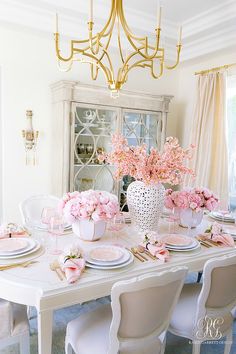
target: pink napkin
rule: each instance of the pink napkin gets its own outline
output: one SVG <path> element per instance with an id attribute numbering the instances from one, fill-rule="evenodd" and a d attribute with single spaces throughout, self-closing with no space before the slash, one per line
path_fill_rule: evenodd
<path id="1" fill-rule="evenodd" d="M 148 242 L 146 244 L 142 243 L 141 242 L 140 246 L 147 249 L 151 254 L 164 263 L 166 261 L 169 259 L 169 252 L 165 247 L 163 243 L 152 244 Z"/>
<path id="2" fill-rule="evenodd" d="M 233 247 L 235 246 L 233 237 L 231 235 L 227 234 L 212 234 L 214 235 L 209 234 L 205 233 L 207 234 L 203 234 L 207 237 L 206 238 L 210 239 L 215 242 L 216 242 L 228 247 Z"/>
<path id="3" fill-rule="evenodd" d="M 65 261 L 66 262 L 61 263 L 61 268 L 65 273 L 66 278 L 68 282 L 69 283 L 73 283 L 77 281 L 80 277 L 85 267 L 85 260 L 82 258 L 71 258 Z"/>

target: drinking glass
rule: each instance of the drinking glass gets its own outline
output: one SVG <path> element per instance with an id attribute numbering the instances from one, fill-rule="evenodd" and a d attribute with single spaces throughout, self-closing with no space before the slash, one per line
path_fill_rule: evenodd
<path id="1" fill-rule="evenodd" d="M 125 227 L 125 218 L 122 212 L 121 212 L 117 214 L 111 220 L 108 225 L 108 230 L 111 231 L 113 236 L 114 234 L 113 241 L 117 241 L 118 236 L 120 231 Z"/>
<path id="2" fill-rule="evenodd" d="M 52 248 L 51 253 L 51 254 L 58 255 L 56 254 L 61 254 L 62 252 L 63 251 L 58 248 L 58 236 L 62 235 L 64 231 L 64 229 L 65 223 L 62 215 L 60 214 L 56 214 L 50 218 L 49 228 L 49 232 L 52 236 L 54 241 L 55 241 L 55 246 Z"/>
<path id="3" fill-rule="evenodd" d="M 45 226 L 45 230 L 41 230 L 44 231 L 48 232 L 43 234 L 42 235 L 41 240 L 40 240 L 43 245 L 47 248 L 48 242 L 48 234 L 47 234 L 49 231 L 50 221 L 51 217 L 53 217 L 56 213 L 57 212 L 55 208 L 51 207 L 44 207 L 42 210 L 41 217 L 41 221 Z"/>
<path id="4" fill-rule="evenodd" d="M 171 211 L 171 215 L 170 213 L 168 217 L 169 225 L 169 233 L 171 233 L 171 226 L 173 223 L 173 233 L 176 233 L 176 224 L 179 220 L 180 219 L 179 212 L 179 208 L 174 207 Z"/>

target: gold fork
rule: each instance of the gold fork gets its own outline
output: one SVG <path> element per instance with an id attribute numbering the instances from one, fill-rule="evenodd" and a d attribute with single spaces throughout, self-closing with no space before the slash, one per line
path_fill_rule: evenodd
<path id="1" fill-rule="evenodd" d="M 17 267 L 27 267 L 32 264 L 37 263 L 37 261 L 28 261 L 24 262 L 18 263 L 13 264 L 5 265 L 0 266 L 0 271 L 9 269 Z"/>

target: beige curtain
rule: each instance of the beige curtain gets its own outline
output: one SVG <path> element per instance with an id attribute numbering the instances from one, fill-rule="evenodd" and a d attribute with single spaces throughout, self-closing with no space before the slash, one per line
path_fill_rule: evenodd
<path id="1" fill-rule="evenodd" d="M 195 186 L 207 187 L 215 192 L 226 206 L 228 202 L 228 160 L 226 136 L 226 116 L 225 111 L 226 97 L 225 78 L 224 73 L 217 72 L 198 76 L 197 87 L 197 91 L 192 131 L 190 135 L 190 142 L 196 145 L 195 154 L 191 163 L 196 174 L 196 178 L 193 183 L 188 182 L 188 187 L 191 184 Z"/>

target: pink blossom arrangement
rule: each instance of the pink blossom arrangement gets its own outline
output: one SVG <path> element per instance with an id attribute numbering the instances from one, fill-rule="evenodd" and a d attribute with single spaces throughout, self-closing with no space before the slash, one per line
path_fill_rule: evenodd
<path id="1" fill-rule="evenodd" d="M 214 210 L 217 206 L 219 201 L 217 197 L 215 196 L 213 192 L 206 188 L 195 188 L 191 189 L 185 189 L 181 191 L 174 191 L 171 189 L 166 189 L 165 204 L 165 208 L 172 209 L 176 207 L 181 209 L 185 209 L 190 208 L 193 210 L 200 211 L 200 209 L 204 208 L 210 211 Z"/>
<path id="2" fill-rule="evenodd" d="M 100 161 L 104 161 L 115 166 L 116 169 L 115 174 L 115 178 L 120 179 L 125 175 L 128 175 L 147 184 L 168 183 L 175 185 L 181 183 L 184 175 L 188 174 L 193 175 L 193 171 L 185 166 L 185 161 L 191 159 L 193 146 L 192 144 L 189 149 L 182 149 L 179 144 L 177 138 L 168 137 L 161 153 L 156 148 L 151 148 L 149 154 L 147 151 L 147 146 L 144 144 L 140 146 L 129 146 L 127 140 L 122 135 L 116 134 L 112 138 L 113 149 L 110 153 L 104 154 L 100 154 L 98 157 Z"/>
<path id="3" fill-rule="evenodd" d="M 62 209 L 65 218 L 68 223 L 73 223 L 81 219 L 86 219 L 95 221 L 112 219 L 119 211 L 119 206 L 117 197 L 114 195 L 105 191 L 90 190 L 81 192 L 76 191 L 71 193 L 66 193 L 61 202 L 60 208 Z"/>

